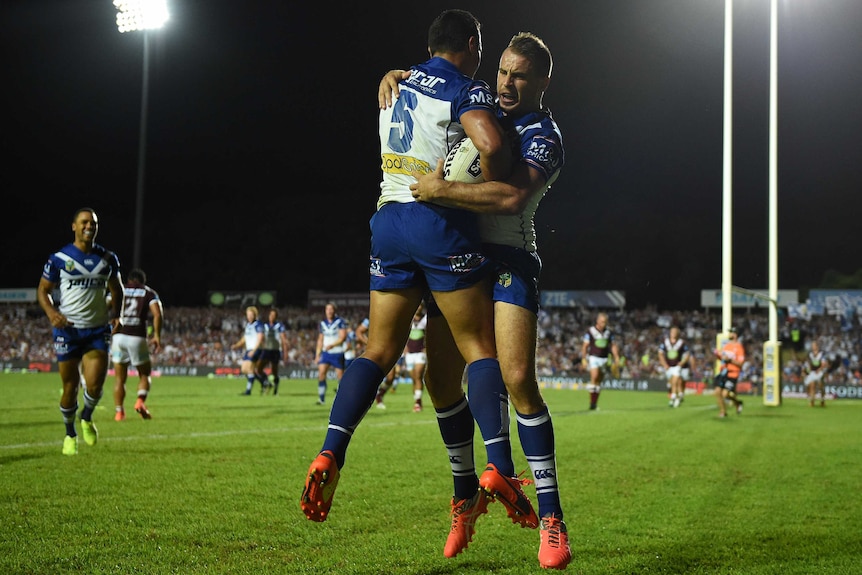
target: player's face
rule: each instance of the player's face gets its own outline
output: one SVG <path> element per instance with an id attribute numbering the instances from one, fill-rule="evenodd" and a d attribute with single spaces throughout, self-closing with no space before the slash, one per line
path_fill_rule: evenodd
<path id="1" fill-rule="evenodd" d="M 542 96 L 549 79 L 541 77 L 534 71 L 532 63 L 529 59 L 507 48 L 503 53 L 501 57 L 497 75 L 497 89 L 498 103 L 501 109 L 508 113 L 524 113 L 540 109 Z"/>
<path id="2" fill-rule="evenodd" d="M 98 232 L 98 218 L 93 212 L 84 211 L 79 213 L 75 221 L 73 222 L 72 227 L 76 243 L 84 243 L 88 244 L 94 241 Z"/>
<path id="3" fill-rule="evenodd" d="M 603 330 L 607 325 L 607 318 L 604 316 L 599 316 L 597 319 L 596 326 L 599 330 Z"/>
<path id="4" fill-rule="evenodd" d="M 330 319 L 334 318 L 335 312 L 335 307 L 331 305 L 327 305 L 325 308 L 325 314 L 326 318 L 332 320 Z"/>

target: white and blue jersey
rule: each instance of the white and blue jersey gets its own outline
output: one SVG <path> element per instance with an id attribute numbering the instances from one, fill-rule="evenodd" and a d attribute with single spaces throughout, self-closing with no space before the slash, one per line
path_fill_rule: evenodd
<path id="1" fill-rule="evenodd" d="M 335 345 L 329 349 L 327 347 L 334 344 L 340 340 L 340 331 L 348 328 L 347 324 L 340 316 L 335 316 L 332 321 L 325 319 L 321 320 L 319 324 L 319 333 L 323 335 L 323 345 L 322 352 L 326 352 L 330 354 L 340 354 L 343 356 L 345 349 L 345 344 L 343 341 L 340 345 Z"/>
<path id="2" fill-rule="evenodd" d="M 372 290 L 400 289 L 426 285 L 436 291 L 451 291 L 473 285 L 485 275 L 487 262 L 481 251 L 475 213 L 415 201 L 408 186 L 415 182 L 411 172 L 429 173 L 435 169 L 438 159 L 445 158 L 453 145 L 466 135 L 459 118 L 467 111 L 482 109 L 493 112 L 493 97 L 487 84 L 465 75 L 444 58 L 434 57 L 411 68 L 410 77 L 400 82 L 400 95 L 392 107 L 380 111 L 379 122 L 382 178 L 376 212 L 371 221 L 372 233 L 370 271 Z"/>
<path id="3" fill-rule="evenodd" d="M 537 252 L 537 246 L 534 217 L 540 201 L 557 177 L 564 163 L 564 151 L 561 134 L 548 109 L 526 113 L 519 117 L 506 116 L 502 111 L 497 112 L 499 119 L 509 133 L 517 133 L 519 140 L 519 162 L 540 173 L 546 184 L 533 194 L 524 210 L 518 215 L 479 214 L 480 231 L 486 255 L 494 261 L 497 280 L 494 285 L 493 300 L 513 304 L 538 313 L 539 305 L 539 291 L 538 284 L 542 264 Z"/>
<path id="4" fill-rule="evenodd" d="M 335 346 L 334 344 L 340 340 L 340 330 L 347 330 L 347 323 L 340 316 L 335 316 L 332 321 L 325 319 L 320 321 L 319 326 L 319 333 L 323 336 L 322 345 L 318 365 L 329 365 L 338 369 L 344 369 L 345 365 L 345 341 Z M 325 349 L 332 344 L 330 349 Z"/>
<path id="5" fill-rule="evenodd" d="M 246 349 L 243 359 L 247 361 L 256 361 L 261 358 L 263 351 L 263 347 L 258 348 L 258 344 L 259 334 L 265 333 L 265 328 L 264 323 L 259 320 L 255 320 L 246 324 L 244 332 L 244 336 Z"/>
<path id="6" fill-rule="evenodd" d="M 43 268 L 42 277 L 51 282 L 58 287 L 60 296 L 59 312 L 66 317 L 70 325 L 78 329 L 102 327 L 109 323 L 109 310 L 107 301 L 108 281 L 118 275 L 120 265 L 116 255 L 97 244 L 93 244 L 91 252 L 85 253 L 71 243 L 49 257 Z"/>
<path id="7" fill-rule="evenodd" d="M 539 204 L 547 191 L 557 178 L 564 163 L 564 151 L 561 133 L 549 110 L 544 110 L 529 112 L 519 117 L 506 116 L 503 111 L 498 111 L 498 117 L 506 132 L 518 134 L 519 156 L 517 161 L 538 172 L 545 181 L 545 186 L 535 192 L 522 212 L 516 215 L 480 214 L 479 219 L 480 231 L 483 242 L 510 246 L 528 251 L 537 251 L 537 244 L 534 217 Z"/>

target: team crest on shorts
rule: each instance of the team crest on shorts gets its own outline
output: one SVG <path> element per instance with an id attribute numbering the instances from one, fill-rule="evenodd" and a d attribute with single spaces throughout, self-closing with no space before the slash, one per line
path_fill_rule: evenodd
<path id="1" fill-rule="evenodd" d="M 67 272 L 71 272 L 75 269 L 75 265 L 74 261 L 70 259 L 71 260 L 66 260 L 65 264 L 65 268 Z"/>
<path id="2" fill-rule="evenodd" d="M 497 283 L 503 287 L 506 288 L 510 287 L 512 283 L 512 277 L 511 272 L 507 271 L 499 274 L 497 279 Z"/>
<path id="3" fill-rule="evenodd" d="M 385 275 L 383 272 L 381 263 L 379 258 L 371 258 L 369 272 L 371 276 L 378 277 L 384 277 Z"/>
<path id="4" fill-rule="evenodd" d="M 451 271 L 464 273 L 469 272 L 480 267 L 485 260 L 485 256 L 480 253 L 467 253 L 462 255 L 450 256 L 448 257 L 449 265 Z"/>

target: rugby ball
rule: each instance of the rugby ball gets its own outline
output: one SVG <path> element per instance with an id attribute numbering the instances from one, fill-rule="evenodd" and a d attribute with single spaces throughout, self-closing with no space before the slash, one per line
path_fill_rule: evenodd
<path id="1" fill-rule="evenodd" d="M 445 180 L 469 183 L 478 183 L 485 182 L 481 171 L 479 153 L 472 141 L 469 137 L 466 137 L 455 144 L 445 159 L 443 168 Z"/>

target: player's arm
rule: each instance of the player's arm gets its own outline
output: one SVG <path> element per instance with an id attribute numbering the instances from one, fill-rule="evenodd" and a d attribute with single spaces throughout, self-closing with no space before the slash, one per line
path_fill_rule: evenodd
<path id="1" fill-rule="evenodd" d="M 316 359 L 319 359 L 321 354 L 323 350 L 323 334 L 319 333 L 318 339 L 316 347 Z"/>
<path id="2" fill-rule="evenodd" d="M 66 327 L 69 323 L 66 317 L 62 314 L 54 307 L 53 292 L 55 288 L 55 284 L 43 277 L 40 280 L 37 290 L 37 301 L 49 320 L 52 326 L 58 328 Z"/>
<path id="3" fill-rule="evenodd" d="M 512 150 L 505 132 L 492 111 L 488 109 L 473 109 L 462 113 L 459 119 L 467 135 L 472 141 L 480 155 L 480 166 L 485 181 L 504 180 L 510 176 L 512 169 Z"/>
<path id="4" fill-rule="evenodd" d="M 327 348 L 330 349 L 342 345 L 345 341 L 347 337 L 347 328 L 341 328 L 338 332 L 338 339 Z"/>
<path id="5" fill-rule="evenodd" d="M 122 315 L 124 307 L 124 292 L 120 273 L 119 272 L 108 280 L 108 287 L 111 297 L 111 311 L 110 313 L 112 329 L 115 331 L 122 326 Z"/>
<path id="6" fill-rule="evenodd" d="M 356 341 L 366 346 L 368 342 L 367 334 L 368 328 L 364 324 L 360 324 L 355 331 Z"/>
<path id="7" fill-rule="evenodd" d="M 161 349 L 161 345 L 160 341 L 163 322 L 163 307 L 161 301 L 157 299 L 151 301 L 149 307 L 151 313 L 153 317 L 152 323 L 153 327 L 152 339 L 154 346 L 154 351 L 157 352 Z"/>
<path id="8" fill-rule="evenodd" d="M 480 213 L 504 215 L 516 215 L 523 212 L 533 194 L 544 188 L 546 182 L 542 174 L 521 162 L 517 162 L 511 174 L 506 180 L 496 180 L 473 184 L 445 180 L 443 173 L 443 161 L 441 160 L 434 171 L 427 174 L 413 173 L 417 181 L 410 186 L 414 198 L 418 200 Z"/>

